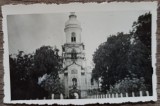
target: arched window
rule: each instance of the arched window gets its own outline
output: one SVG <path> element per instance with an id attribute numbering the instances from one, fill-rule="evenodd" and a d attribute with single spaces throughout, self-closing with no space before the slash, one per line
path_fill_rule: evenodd
<path id="1" fill-rule="evenodd" d="M 71 42 L 76 42 L 76 36 L 75 32 L 72 32 L 71 35 Z"/>
<path id="2" fill-rule="evenodd" d="M 72 79 L 73 85 L 73 86 L 77 86 L 77 79 L 75 78 Z"/>

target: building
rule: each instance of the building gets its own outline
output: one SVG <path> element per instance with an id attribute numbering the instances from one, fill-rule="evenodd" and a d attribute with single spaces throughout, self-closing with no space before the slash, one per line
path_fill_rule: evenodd
<path id="1" fill-rule="evenodd" d="M 65 44 L 62 47 L 63 66 L 63 69 L 61 73 L 60 72 L 60 77 L 61 81 L 64 85 L 65 89 L 65 98 L 86 98 L 88 94 L 88 90 L 95 89 L 99 88 L 98 87 L 98 85 L 94 80 L 92 83 L 91 78 L 92 70 L 91 68 L 86 66 L 85 49 L 85 45 L 82 43 L 81 38 L 81 34 L 82 30 L 80 22 L 77 19 L 77 17 L 73 11 L 69 16 L 69 20 L 65 23 L 64 33 L 65 31 L 66 40 Z"/>

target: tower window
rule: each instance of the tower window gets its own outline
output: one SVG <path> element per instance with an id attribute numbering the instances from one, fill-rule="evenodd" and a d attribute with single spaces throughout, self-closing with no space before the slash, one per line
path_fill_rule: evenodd
<path id="1" fill-rule="evenodd" d="M 76 36 L 75 32 L 72 32 L 71 36 L 72 34 L 71 38 L 71 42 L 76 42 Z"/>
<path id="2" fill-rule="evenodd" d="M 77 59 L 77 54 L 75 49 L 73 49 L 71 53 L 71 59 Z"/>

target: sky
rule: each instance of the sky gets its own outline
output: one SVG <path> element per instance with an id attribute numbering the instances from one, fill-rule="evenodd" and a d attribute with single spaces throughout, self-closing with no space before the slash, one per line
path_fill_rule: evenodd
<path id="1" fill-rule="evenodd" d="M 65 42 L 65 35 L 64 28 L 65 22 L 70 18 L 68 17 L 70 13 L 54 13 L 52 14 L 36 14 L 14 15 L 8 15 L 7 18 L 8 37 L 9 45 L 9 54 L 17 54 L 19 49 L 27 53 L 31 53 L 35 52 L 36 49 L 41 47 L 43 45 L 55 47 L 55 46 L 60 50 L 59 55 L 61 55 L 62 47 L 61 49 L 62 46 Z M 117 34 L 118 32 L 129 33 L 132 29 L 133 22 L 137 20 L 140 15 L 144 14 L 149 11 L 110 11 L 104 12 L 106 11 L 101 11 L 99 12 L 80 12 L 74 13 L 77 15 L 77 19 L 80 21 L 82 29 L 81 37 L 83 42 L 85 46 L 85 50 L 87 62 L 87 65 L 91 66 L 92 64 L 92 55 L 93 55 L 95 51 L 101 43 L 105 42 L 110 35 Z"/>

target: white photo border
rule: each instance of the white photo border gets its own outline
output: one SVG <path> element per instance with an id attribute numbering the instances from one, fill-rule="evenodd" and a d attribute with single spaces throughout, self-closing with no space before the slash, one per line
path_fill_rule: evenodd
<path id="1" fill-rule="evenodd" d="M 116 103 L 135 102 L 156 101 L 157 101 L 157 80 L 156 69 L 156 65 L 157 59 L 156 61 L 157 45 L 156 35 L 157 29 L 157 12 L 158 2 L 154 1 L 155 2 L 116 2 L 106 3 L 108 2 L 100 3 L 78 3 L 58 4 L 60 5 L 54 4 L 34 4 L 26 5 L 22 4 L 14 5 L 8 5 L 2 6 L 3 23 L 3 31 L 4 35 L 3 38 L 4 42 L 3 46 L 4 50 L 3 58 L 4 70 L 4 99 L 4 103 L 11 104 L 23 104 L 21 103 L 30 104 L 62 104 L 60 105 L 69 104 L 82 105 L 86 104 L 90 104 L 101 103 L 99 104 L 107 103 L 111 103 L 118 104 Z M 70 99 L 50 100 L 11 100 L 10 82 L 9 59 L 8 42 L 7 21 L 7 15 L 24 14 L 35 14 L 50 13 L 69 12 L 73 11 L 77 12 L 94 11 L 118 11 L 116 10 L 120 11 L 143 10 L 147 10 L 151 11 L 152 17 L 152 59 L 153 75 L 152 79 L 153 89 L 153 96 L 145 97 L 137 97 L 111 98 L 103 99 L 105 98 L 99 99 Z"/>

